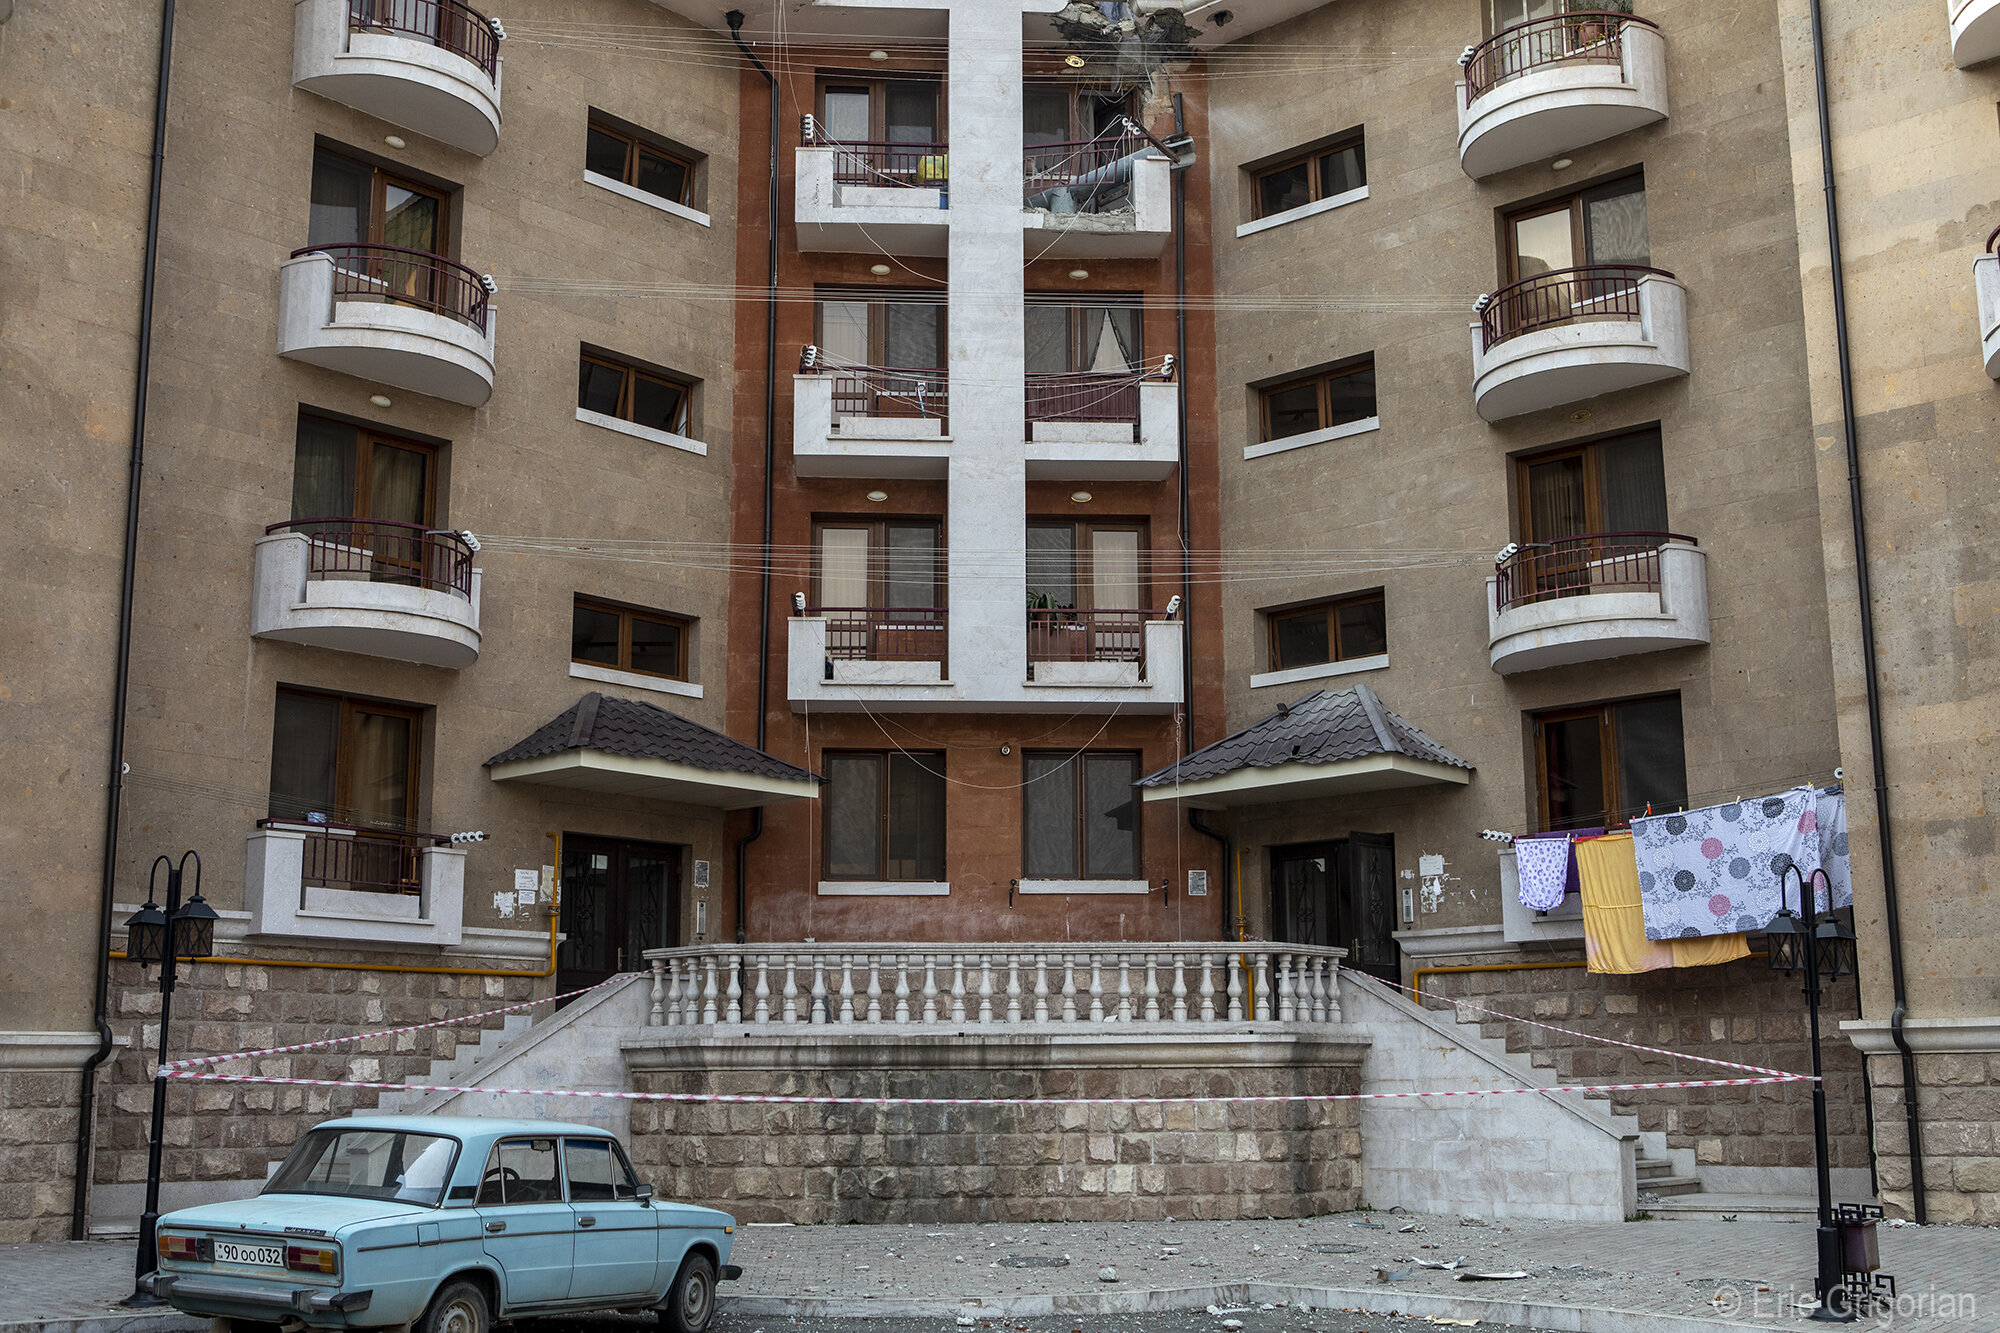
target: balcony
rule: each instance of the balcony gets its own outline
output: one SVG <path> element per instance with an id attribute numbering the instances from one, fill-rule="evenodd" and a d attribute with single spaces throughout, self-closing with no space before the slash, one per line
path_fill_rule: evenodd
<path id="1" fill-rule="evenodd" d="M 879 250 L 911 256 L 941 256 L 946 254 L 948 213 L 947 145 L 940 143 L 890 142 L 838 142 L 826 138 L 814 116 L 803 117 L 801 145 L 796 151 L 795 219 L 801 252 L 875 253 Z"/>
<path id="2" fill-rule="evenodd" d="M 1090 258 L 1158 257 L 1172 229 L 1170 177 L 1173 165 L 1148 137 L 1130 134 L 1084 142 L 1056 143 L 1029 148 L 1024 164 L 1024 223 L 1027 252 L 1037 257 Z"/>
<path id="3" fill-rule="evenodd" d="M 1983 355 L 1986 372 L 1990 378 L 2000 380 L 2000 256 L 1995 253 L 1996 243 L 2000 243 L 2000 228 L 1996 228 L 1987 240 L 1987 252 L 1975 259 L 1974 270 Z"/>
<path id="4" fill-rule="evenodd" d="M 447 836 L 323 822 L 265 819 L 249 837 L 245 876 L 245 903 L 250 915 L 249 934 L 314 940 L 393 945 L 453 946 L 462 942 L 464 853 L 452 847 Z"/>
<path id="5" fill-rule="evenodd" d="M 332 370 L 476 408 L 491 398 L 494 376 L 492 317 L 485 277 L 454 260 L 398 246 L 345 243 L 311 247 L 295 252 L 281 267 L 279 354 Z"/>
<path id="6" fill-rule="evenodd" d="M 1179 457 L 1178 391 L 1173 382 L 1173 357 L 1168 356 L 1159 369 L 1142 378 L 1138 373 L 1029 374 L 1026 378 L 1027 474 L 1030 479 L 1159 481 L 1171 476 Z"/>
<path id="7" fill-rule="evenodd" d="M 1095 609 L 1084 610 L 1031 608 L 1027 612 L 1027 656 L 1029 680 L 1038 686 L 1143 687 L 1153 679 L 1149 667 L 1155 664 L 1174 679 L 1178 691 L 1180 625 L 1151 611 Z M 1162 656 L 1170 647 L 1172 656 Z"/>
<path id="8" fill-rule="evenodd" d="M 479 654 L 480 571 L 472 566 L 472 549 L 461 535 L 408 524 L 353 518 L 327 518 L 274 524 L 255 545 L 252 636 L 453 669 L 470 666 Z"/>
<path id="9" fill-rule="evenodd" d="M 496 149 L 501 125 L 499 31 L 492 21 L 458 0 L 296 0 L 293 85 L 475 155 L 486 156 Z"/>
<path id="10" fill-rule="evenodd" d="M 1686 291 L 1670 272 L 1636 266 L 1600 265 L 1553 271 L 1516 282 L 1481 300 L 1479 321 L 1472 325 L 1475 401 L 1480 417 L 1491 422 L 1689 373 Z"/>
<path id="11" fill-rule="evenodd" d="M 1960 68 L 1967 68 L 2000 56 L 2000 0 L 1948 0 L 1953 61 Z"/>
<path id="12" fill-rule="evenodd" d="M 819 348 L 808 346 L 801 355 L 800 372 L 794 379 L 793 469 L 798 476 L 876 478 L 943 478 L 946 474 L 950 438 L 948 434 L 948 383 L 944 370 L 857 366 L 828 366 Z"/>
<path id="13" fill-rule="evenodd" d="M 1694 538 L 1668 533 L 1609 533 L 1520 546 L 1487 580 L 1490 666 L 1500 674 L 1704 645 L 1710 641 L 1705 555 Z"/>
<path id="14" fill-rule="evenodd" d="M 1466 77 L 1459 85 L 1459 153 L 1463 171 L 1477 179 L 1532 162 L 1542 161 L 1666 118 L 1665 40 L 1651 20 L 1614 12 L 1576 11 L 1535 20 L 1505 29 L 1472 50 L 1464 62 Z"/>

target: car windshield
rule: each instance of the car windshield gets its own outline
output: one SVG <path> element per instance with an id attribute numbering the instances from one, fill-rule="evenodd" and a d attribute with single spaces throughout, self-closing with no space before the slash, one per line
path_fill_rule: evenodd
<path id="1" fill-rule="evenodd" d="M 406 1202 L 435 1207 L 443 1197 L 458 1146 L 455 1140 L 431 1134 L 362 1129 L 313 1129 L 300 1141 L 262 1193 L 331 1195 Z"/>

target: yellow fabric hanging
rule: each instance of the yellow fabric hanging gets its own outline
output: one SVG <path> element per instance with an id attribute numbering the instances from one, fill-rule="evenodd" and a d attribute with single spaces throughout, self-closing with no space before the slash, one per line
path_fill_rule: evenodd
<path id="1" fill-rule="evenodd" d="M 1716 965 L 1749 955 L 1744 933 L 1670 941 L 1647 940 L 1632 834 L 1625 832 L 1577 841 L 1576 847 L 1583 912 L 1588 972 L 1611 974 L 1630 974 L 1667 968 Z"/>

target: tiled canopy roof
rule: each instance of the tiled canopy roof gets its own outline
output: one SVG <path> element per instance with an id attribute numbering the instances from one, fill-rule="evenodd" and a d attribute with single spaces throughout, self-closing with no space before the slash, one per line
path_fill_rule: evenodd
<path id="1" fill-rule="evenodd" d="M 1474 766 L 1434 742 L 1423 731 L 1385 707 L 1366 684 L 1342 690 L 1320 690 L 1278 710 L 1258 722 L 1138 781 L 1141 787 L 1162 787 L 1214 778 L 1248 768 L 1268 769 L 1288 764 L 1320 765 L 1384 754 L 1399 754 L 1414 759 L 1471 770 Z"/>
<path id="2" fill-rule="evenodd" d="M 652 704 L 593 692 L 515 745 L 485 761 L 488 767 L 576 750 L 589 750 L 632 758 L 658 759 L 718 773 L 738 773 L 783 780 L 817 781 L 815 775 L 753 747 Z"/>

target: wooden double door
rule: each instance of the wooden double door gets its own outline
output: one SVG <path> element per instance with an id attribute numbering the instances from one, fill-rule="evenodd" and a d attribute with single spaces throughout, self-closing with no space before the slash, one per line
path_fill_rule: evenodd
<path id="1" fill-rule="evenodd" d="M 562 838 L 560 928 L 566 937 L 557 952 L 558 990 L 567 991 L 594 985 L 618 973 L 644 969 L 644 950 L 679 946 L 682 915 L 681 867 L 684 848 L 676 845 L 568 834 Z"/>
<path id="2" fill-rule="evenodd" d="M 1400 949 L 1393 935 L 1396 920 L 1393 839 L 1390 835 L 1354 832 L 1343 838 L 1270 848 L 1273 937 L 1280 942 L 1347 948 L 1346 966 L 1400 983 Z"/>

